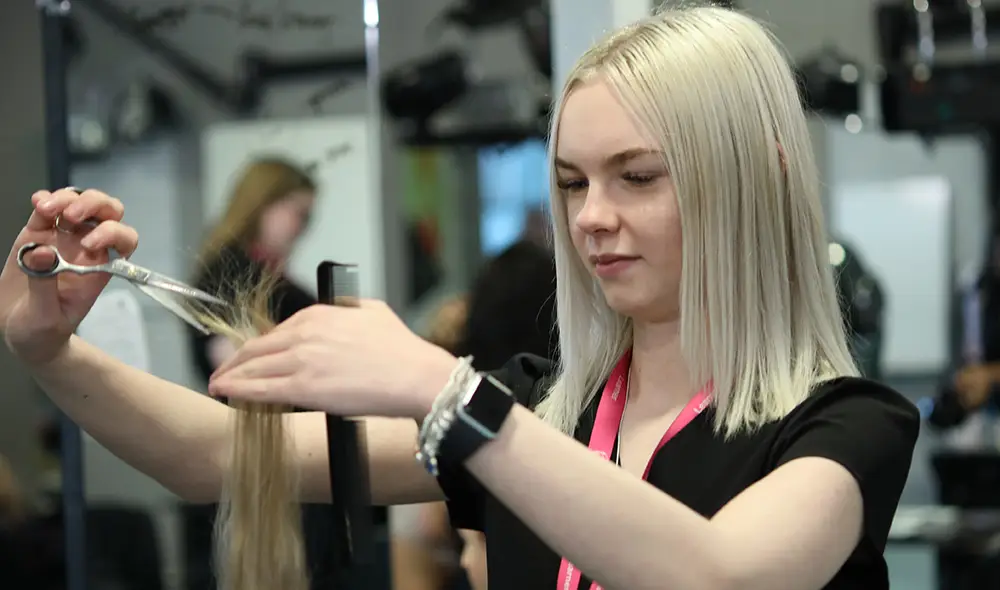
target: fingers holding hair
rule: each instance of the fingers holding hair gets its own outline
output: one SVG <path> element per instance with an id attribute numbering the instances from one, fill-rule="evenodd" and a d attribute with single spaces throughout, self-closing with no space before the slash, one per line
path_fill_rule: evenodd
<path id="1" fill-rule="evenodd" d="M 242 346 L 228 359 L 217 368 L 211 377 L 212 383 L 225 377 L 232 371 L 247 363 L 260 358 L 279 354 L 289 350 L 302 339 L 294 331 L 276 329 L 268 334 L 249 340 Z"/>

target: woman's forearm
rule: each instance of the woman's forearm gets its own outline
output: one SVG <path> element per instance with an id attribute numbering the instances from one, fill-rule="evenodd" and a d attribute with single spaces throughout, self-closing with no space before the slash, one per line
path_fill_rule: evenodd
<path id="1" fill-rule="evenodd" d="M 725 550 L 709 521 L 675 500 L 600 458 L 572 439 L 557 432 L 522 407 L 515 406 L 497 438 L 470 459 L 467 467 L 502 503 L 510 509 L 552 548 L 565 556 L 583 571 L 596 577 L 606 588 L 682 588 L 693 589 L 726 588 L 730 585 L 723 567 Z"/>
<path id="2" fill-rule="evenodd" d="M 153 478 L 178 495 L 193 501 L 211 501 L 218 498 L 227 439 L 228 408 L 208 397 L 153 376 L 120 362 L 79 338 L 74 336 L 61 355 L 44 366 L 33 368 L 33 377 L 58 407 L 83 429 L 114 454 L 130 465 Z"/>

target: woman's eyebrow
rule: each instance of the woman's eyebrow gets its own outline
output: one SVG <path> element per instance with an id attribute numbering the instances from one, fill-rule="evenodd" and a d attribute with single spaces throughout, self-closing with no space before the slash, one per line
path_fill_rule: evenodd
<path id="1" fill-rule="evenodd" d="M 650 155 L 662 156 L 662 152 L 659 150 L 641 147 L 636 147 L 624 150 L 611 155 L 605 158 L 603 165 L 606 167 L 615 166 L 619 166 L 639 157 Z M 579 172 L 581 167 L 561 157 L 556 156 L 554 160 L 555 167 L 571 171 Z"/>

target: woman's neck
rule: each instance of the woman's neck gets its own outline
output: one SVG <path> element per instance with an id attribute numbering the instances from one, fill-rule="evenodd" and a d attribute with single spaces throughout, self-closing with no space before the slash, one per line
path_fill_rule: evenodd
<path id="1" fill-rule="evenodd" d="M 679 322 L 671 322 L 656 324 L 644 324 L 636 323 L 633 328 L 633 339 L 631 373 L 629 387 L 630 402 L 642 399 L 642 404 L 666 409 L 686 403 L 694 393 L 685 361 L 681 349 Z"/>
<path id="2" fill-rule="evenodd" d="M 248 249 L 247 253 L 253 261 L 264 266 L 269 272 L 280 273 L 284 271 L 285 263 L 284 257 L 278 255 L 268 248 L 258 242 L 254 242 Z"/>

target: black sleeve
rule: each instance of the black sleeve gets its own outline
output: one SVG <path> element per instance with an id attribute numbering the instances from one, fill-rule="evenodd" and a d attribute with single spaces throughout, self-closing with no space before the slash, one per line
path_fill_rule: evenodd
<path id="1" fill-rule="evenodd" d="M 920 416 L 915 406 L 896 391 L 868 380 L 851 378 L 835 380 L 823 385 L 789 417 L 775 446 L 775 467 L 801 457 L 823 457 L 837 462 L 849 471 L 858 483 L 863 497 L 865 534 L 880 552 L 884 550 L 889 530 L 904 486 L 907 479 L 920 426 Z"/>
<path id="2" fill-rule="evenodd" d="M 272 317 L 279 323 L 288 319 L 300 311 L 317 303 L 317 299 L 296 284 L 284 278 L 277 285 L 270 304 L 272 309 Z"/>
<path id="3" fill-rule="evenodd" d="M 487 492 L 471 474 L 461 465 L 440 465 L 438 481 L 447 499 L 447 506 L 452 526 L 456 528 L 483 531 L 485 506 Z M 544 386 L 544 382 L 551 373 L 552 363 L 538 356 L 527 354 L 521 354 L 512 358 L 499 369 L 489 372 L 493 377 L 510 388 L 519 404 L 531 408 L 536 404 Z"/>

